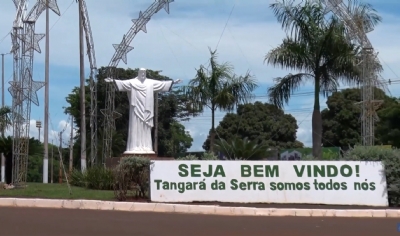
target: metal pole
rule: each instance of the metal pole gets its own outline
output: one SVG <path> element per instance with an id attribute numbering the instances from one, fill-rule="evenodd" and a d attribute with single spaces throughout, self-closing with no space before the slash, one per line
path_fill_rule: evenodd
<path id="1" fill-rule="evenodd" d="M 40 143 L 40 136 L 41 132 L 40 134 L 41 129 L 39 127 L 38 132 L 38 139 Z"/>
<path id="2" fill-rule="evenodd" d="M 4 87 L 4 55 L 6 54 L 1 54 L 2 56 L 2 107 L 4 107 L 5 103 Z"/>
<path id="3" fill-rule="evenodd" d="M 53 152 L 54 147 L 53 140 L 52 141 L 52 147 L 51 152 L 52 150 L 51 161 L 51 183 L 53 183 L 53 179 L 54 173 L 53 174 L 54 160 L 54 150 Z"/>
<path id="4" fill-rule="evenodd" d="M 4 55 L 6 54 L 1 54 L 2 56 L 2 107 L 6 106 L 5 105 L 5 101 L 4 86 Z M 2 134 L 1 132 L 3 139 L 5 135 L 5 130 L 3 129 L 1 130 Z"/>
<path id="5" fill-rule="evenodd" d="M 84 62 L 84 52 L 83 23 L 81 11 L 83 7 L 82 0 L 79 0 L 79 37 L 80 59 L 80 95 L 81 127 L 80 126 L 81 133 L 81 171 L 83 172 L 86 168 L 86 126 L 85 103 L 85 85 Z"/>
<path id="6" fill-rule="evenodd" d="M 70 176 L 72 174 L 73 166 L 73 123 L 74 119 L 72 115 L 71 116 L 71 126 L 70 143 L 70 148 L 69 165 L 69 172 Z"/>
<path id="7" fill-rule="evenodd" d="M 1 179 L 0 183 L 1 182 L 5 183 L 5 157 L 3 153 L 1 153 Z"/>
<path id="8" fill-rule="evenodd" d="M 48 0 L 46 0 L 46 32 L 45 37 L 46 35 L 45 54 L 45 98 L 44 119 L 44 147 L 43 168 L 43 183 L 48 183 L 48 126 L 49 104 L 49 13 Z"/>
<path id="9" fill-rule="evenodd" d="M 61 185 L 62 181 L 62 163 L 63 157 L 62 159 L 60 155 L 59 162 L 59 182 Z M 61 150 L 61 156 L 62 154 L 62 132 L 59 133 L 60 137 L 60 141 L 59 150 Z"/>
<path id="10" fill-rule="evenodd" d="M 154 138 L 153 149 L 157 156 L 158 156 L 158 94 L 156 91 L 154 98 L 155 96 L 154 106 L 155 104 L 154 111 Z"/>
<path id="11" fill-rule="evenodd" d="M 5 183 L 5 160 L 4 153 L 1 153 L 1 182 Z M 3 103 L 5 102 L 4 95 L 4 55 L 6 54 L 1 54 L 2 56 L 2 106 L 3 108 L 5 104 Z M 4 139 L 5 133 L 4 126 L 2 130 L 1 129 L 1 134 Z"/>

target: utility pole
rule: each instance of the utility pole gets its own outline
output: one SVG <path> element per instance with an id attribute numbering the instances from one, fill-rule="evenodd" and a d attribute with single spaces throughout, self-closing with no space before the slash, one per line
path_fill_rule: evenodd
<path id="1" fill-rule="evenodd" d="M 6 106 L 5 105 L 5 96 L 4 92 L 5 94 L 4 89 L 4 56 L 8 54 L 1 54 L 2 58 L 2 86 L 1 84 L 2 88 L 2 107 Z M 2 130 L 2 137 L 4 137 L 4 130 Z"/>
<path id="2" fill-rule="evenodd" d="M 73 166 L 73 126 L 74 122 L 73 124 L 74 119 L 72 115 L 71 116 L 71 127 L 70 142 L 69 165 L 69 172 L 70 176 L 72 174 Z"/>
<path id="3" fill-rule="evenodd" d="M 79 2 L 79 37 L 80 59 L 80 105 L 81 117 L 80 115 L 81 121 L 81 133 L 80 131 L 81 139 L 81 170 L 82 172 L 86 170 L 86 126 L 85 103 L 85 85 L 84 62 L 84 42 L 83 21 L 81 12 L 83 7 L 82 0 L 78 0 Z"/>
<path id="4" fill-rule="evenodd" d="M 44 147 L 43 168 L 43 183 L 48 183 L 48 131 L 48 127 L 49 105 L 49 30 L 49 0 L 46 0 L 46 31 L 45 35 L 46 39 L 45 46 L 45 92 L 44 119 Z"/>
<path id="5" fill-rule="evenodd" d="M 52 150 L 51 161 L 51 183 L 53 183 L 53 178 L 54 174 L 53 170 L 54 164 L 54 150 L 53 152 L 54 147 L 53 140 L 52 141 L 52 147 L 51 152 Z"/>
<path id="6" fill-rule="evenodd" d="M 62 161 L 63 159 L 60 155 L 59 161 L 60 159 L 59 164 L 59 182 L 61 185 L 62 181 Z M 61 150 L 61 152 L 60 152 L 62 156 L 62 136 L 63 132 L 60 132 L 59 135 L 60 135 L 60 139 L 59 150 Z"/>
<path id="7" fill-rule="evenodd" d="M 0 182 L 5 182 L 5 158 L 4 153 L 2 153 L 0 154 L 0 158 L 1 166 L 0 164 L 1 177 Z M 2 58 L 2 107 L 6 106 L 5 105 L 4 85 L 4 55 L 6 54 L 1 54 Z M 5 133 L 4 126 L 3 129 L 1 131 L 2 138 L 6 137 L 5 136 Z"/>

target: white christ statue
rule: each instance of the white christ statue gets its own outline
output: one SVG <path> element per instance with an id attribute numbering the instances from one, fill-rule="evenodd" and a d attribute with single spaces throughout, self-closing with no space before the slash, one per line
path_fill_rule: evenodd
<path id="1" fill-rule="evenodd" d="M 127 148 L 124 154 L 155 154 L 152 145 L 151 130 L 154 125 L 153 119 L 154 117 L 154 92 L 167 92 L 171 90 L 173 84 L 181 83 L 181 80 L 171 81 L 173 80 L 166 81 L 162 81 L 146 78 L 146 69 L 140 68 L 138 72 L 138 76 L 135 78 L 127 80 L 114 80 L 106 77 L 105 82 L 111 82 L 115 81 L 119 91 L 124 91 L 128 93 L 130 105 L 128 138 L 127 143 Z"/>

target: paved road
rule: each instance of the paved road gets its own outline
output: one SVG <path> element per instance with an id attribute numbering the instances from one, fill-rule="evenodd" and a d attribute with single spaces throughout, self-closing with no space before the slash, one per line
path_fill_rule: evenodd
<path id="1" fill-rule="evenodd" d="M 99 236 L 185 236 L 237 236 L 258 235 L 263 236 L 267 235 L 288 236 L 345 236 L 349 235 L 376 236 L 384 235 L 389 236 L 400 236 L 400 232 L 397 232 L 397 224 L 400 219 L 344 218 L 285 217 L 233 217 L 198 215 L 147 213 L 138 213 L 107 211 L 73 210 L 59 209 L 61 210 L 37 208 L 0 208 L 0 236 L 34 236 L 38 235 L 76 236 L 81 235 L 88 236 L 92 235 Z"/>

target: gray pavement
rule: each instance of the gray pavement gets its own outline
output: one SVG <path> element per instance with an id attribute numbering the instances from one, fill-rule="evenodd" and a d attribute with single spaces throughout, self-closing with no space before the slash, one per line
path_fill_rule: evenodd
<path id="1" fill-rule="evenodd" d="M 0 208 L 0 236 L 11 236 L 73 236 L 88 235 L 105 236 L 158 236 L 162 235 L 171 236 L 239 236 L 257 235 L 264 236 L 266 235 L 289 236 L 352 236 L 356 235 L 365 236 L 400 236 L 400 232 L 397 231 L 397 224 L 400 223 L 400 219 L 391 218 L 341 218 L 293 217 L 239 217 L 196 215 L 152 213 L 107 211 L 76 210 L 32 208 Z"/>

